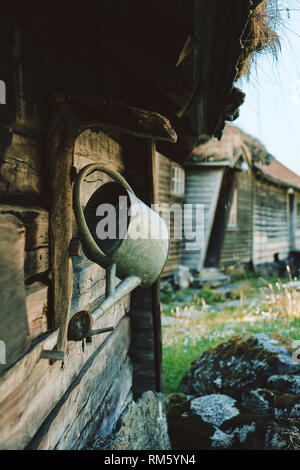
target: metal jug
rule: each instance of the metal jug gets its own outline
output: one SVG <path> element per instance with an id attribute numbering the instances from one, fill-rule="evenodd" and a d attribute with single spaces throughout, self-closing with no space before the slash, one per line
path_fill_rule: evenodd
<path id="1" fill-rule="evenodd" d="M 132 189 L 120 174 L 97 164 L 91 164 L 84 167 L 76 177 L 73 190 L 73 201 L 74 211 L 84 254 L 88 258 L 106 269 L 106 297 L 95 315 L 86 311 L 82 311 L 73 316 L 69 324 L 68 337 L 72 340 L 81 340 L 85 337 L 111 330 L 111 329 L 92 330 L 92 324 L 106 311 L 110 308 L 124 296 L 140 285 L 146 287 L 154 283 L 164 268 L 169 252 L 169 236 L 167 226 L 160 216 L 136 197 Z M 82 184 L 85 178 L 95 171 L 100 171 L 109 175 L 114 181 L 105 184 L 95 191 L 83 210 L 80 199 Z M 107 223 L 111 222 L 112 236 L 99 237 L 99 216 L 104 214 L 106 208 L 111 209 L 111 216 Z M 115 276 L 122 280 L 115 288 Z"/>

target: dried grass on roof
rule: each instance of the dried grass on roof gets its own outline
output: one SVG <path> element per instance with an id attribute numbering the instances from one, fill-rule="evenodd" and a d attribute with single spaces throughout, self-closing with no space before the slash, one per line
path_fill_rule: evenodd
<path id="1" fill-rule="evenodd" d="M 237 79 L 244 75 L 249 76 L 251 67 L 256 61 L 256 57 L 257 53 L 266 52 L 270 52 L 276 60 L 280 49 L 280 40 L 277 32 L 280 28 L 283 22 L 280 12 L 279 5 L 279 0 L 263 0 L 254 9 L 251 14 L 247 25 L 241 39 L 241 43 L 243 47 L 243 51 L 238 66 L 239 73 L 238 71 Z"/>

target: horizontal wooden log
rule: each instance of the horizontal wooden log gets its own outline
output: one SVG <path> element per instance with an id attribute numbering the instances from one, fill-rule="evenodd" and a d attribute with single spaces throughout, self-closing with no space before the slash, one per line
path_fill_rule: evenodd
<path id="1" fill-rule="evenodd" d="M 27 314 L 30 337 L 33 339 L 44 333 L 46 333 L 47 329 L 47 315 L 46 315 L 48 299 L 48 286 L 45 285 L 39 282 L 36 282 L 26 287 L 26 302 Z"/>
<path id="2" fill-rule="evenodd" d="M 14 205 L 2 204 L 0 207 L 0 213 L 6 214 L 10 214 L 14 215 L 20 219 L 24 225 L 26 230 L 26 237 L 25 250 L 28 251 L 32 249 L 36 249 L 39 247 L 48 247 L 49 214 L 47 210 L 41 208 L 36 206 L 20 206 Z"/>
<path id="3" fill-rule="evenodd" d="M 0 192 L 2 201 L 8 201 L 17 198 L 20 200 L 24 199 L 32 201 L 38 201 L 42 199 L 43 186 L 42 169 L 42 163 L 43 149 L 42 144 L 34 139 L 17 134 L 5 129 L 0 126 L 0 138 L 2 141 L 0 148 Z"/>
<path id="4" fill-rule="evenodd" d="M 122 404 L 131 387 L 132 375 L 130 362 L 126 359 L 130 341 L 128 318 L 123 320 L 115 331 L 103 344 L 100 349 L 94 352 L 85 364 L 83 369 L 39 429 L 27 448 L 34 449 L 71 449 L 78 440 L 83 444 L 84 440 L 81 432 L 85 429 L 84 435 L 86 439 L 92 426 L 97 427 L 101 425 L 97 418 L 97 411 L 99 407 L 105 411 L 106 417 L 113 427 L 120 414 L 120 410 L 114 406 L 108 407 L 110 401 L 117 397 L 111 397 L 103 402 L 114 383 L 118 386 L 118 397 L 122 396 Z M 117 393 L 116 386 L 113 390 Z"/>
<path id="5" fill-rule="evenodd" d="M 93 420 L 89 421 L 86 427 L 82 431 L 77 441 L 73 443 L 71 449 L 79 450 L 88 443 L 92 435 L 100 436 L 105 436 L 112 433 L 117 423 L 116 416 L 119 418 L 126 406 L 132 402 L 133 398 L 131 389 L 132 385 L 132 367 L 131 362 L 128 357 L 125 363 L 119 373 L 118 379 L 113 382 L 111 387 L 98 408 L 93 415 Z M 110 412 L 114 409 L 114 413 Z"/>
<path id="6" fill-rule="evenodd" d="M 75 314 L 78 311 L 85 309 L 89 309 L 90 305 L 97 300 L 100 296 L 104 295 L 105 289 L 105 270 L 98 265 L 84 258 L 81 263 L 73 263 L 73 293 L 71 303 L 71 315 Z"/>
<path id="7" fill-rule="evenodd" d="M 100 126 L 114 129 L 122 133 L 125 133 L 141 137 L 154 138 L 175 143 L 177 140 L 177 136 L 168 119 L 158 113 L 133 107 L 128 105 L 111 100 L 97 97 L 71 96 L 68 101 L 72 104 L 71 109 L 75 112 L 77 116 L 81 117 L 83 123 L 80 127 L 81 130 Z M 62 102 L 66 101 L 64 97 L 57 97 L 58 101 Z"/>
<path id="8" fill-rule="evenodd" d="M 48 239 L 49 223 L 49 215 L 48 211 L 39 207 L 33 206 L 24 207 L 22 206 L 4 204 L 0 206 L 0 214 L 11 214 L 15 216 L 24 224 L 26 232 L 25 247 L 25 263 L 24 270 L 26 279 L 48 270 L 49 268 L 49 251 L 48 247 L 49 243 Z"/>

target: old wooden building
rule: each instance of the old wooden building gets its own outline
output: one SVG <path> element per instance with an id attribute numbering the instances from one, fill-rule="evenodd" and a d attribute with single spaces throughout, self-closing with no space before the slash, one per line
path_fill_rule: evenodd
<path id="1" fill-rule="evenodd" d="M 203 204 L 205 213 L 204 222 L 204 243 L 201 249 L 196 252 L 190 251 L 183 251 L 183 263 L 198 272 L 207 267 L 225 267 L 229 265 L 241 264 L 257 267 L 275 260 L 288 260 L 290 253 L 300 249 L 299 236 L 298 203 L 300 196 L 300 177 L 288 169 L 269 154 L 260 142 L 236 128 L 227 124 L 221 141 L 214 139 L 196 148 L 185 166 L 186 174 L 186 201 L 195 204 Z"/>
<path id="2" fill-rule="evenodd" d="M 215 0 L 172 1 L 107 0 L 96 3 L 88 1 L 81 5 L 60 2 L 58 11 L 55 3 L 27 2 L 2 6 L 0 21 L 0 78 L 3 92 L 0 107 L 0 299 L 1 303 L 0 320 L 1 359 L 0 374 L 0 449 L 81 449 L 95 435 L 110 435 L 125 407 L 145 390 L 161 390 L 161 344 L 158 282 L 120 298 L 116 304 L 101 316 L 101 309 L 106 287 L 111 288 L 104 269 L 83 254 L 73 208 L 72 189 L 80 169 L 92 162 L 123 174 L 137 196 L 147 205 L 158 202 L 155 151 L 169 158 L 178 169 L 202 139 L 214 135 L 220 137 L 226 120 L 234 119 L 245 95 L 233 86 L 258 43 L 243 47 L 253 29 L 261 0 L 219 2 Z M 69 340 L 68 333 L 69 322 L 81 311 L 100 314 L 95 329 L 114 328 L 80 341 Z M 99 172 L 85 178 L 82 207 L 96 189 L 109 179 Z M 178 255 L 171 247 L 170 270 Z M 161 157 L 161 168 L 168 163 Z"/>
<path id="3" fill-rule="evenodd" d="M 168 276 L 176 271 L 181 264 L 183 244 L 182 237 L 182 232 L 174 215 L 174 211 L 178 205 L 183 211 L 183 205 L 185 198 L 185 171 L 183 166 L 178 163 L 171 160 L 160 153 L 156 151 L 155 158 L 155 165 L 157 177 L 157 199 L 162 216 L 168 225 L 170 237 L 170 249 L 168 259 L 165 267 L 161 276 Z"/>

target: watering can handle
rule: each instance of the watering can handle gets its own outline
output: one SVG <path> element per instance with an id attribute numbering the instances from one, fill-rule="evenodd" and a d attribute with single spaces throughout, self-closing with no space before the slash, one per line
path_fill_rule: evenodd
<path id="1" fill-rule="evenodd" d="M 115 182 L 119 183 L 128 191 L 134 194 L 134 192 L 130 186 L 122 176 L 118 173 L 110 169 L 103 167 L 98 164 L 89 164 L 82 168 L 76 177 L 74 182 L 73 195 L 73 203 L 75 216 L 78 227 L 81 235 L 84 239 L 84 243 L 89 246 L 89 250 L 93 252 L 97 256 L 102 257 L 107 260 L 107 257 L 102 251 L 95 241 L 91 234 L 86 221 L 83 211 L 80 199 L 81 189 L 84 178 L 85 178 L 94 172 L 99 171 L 105 173 L 111 177 Z"/>

